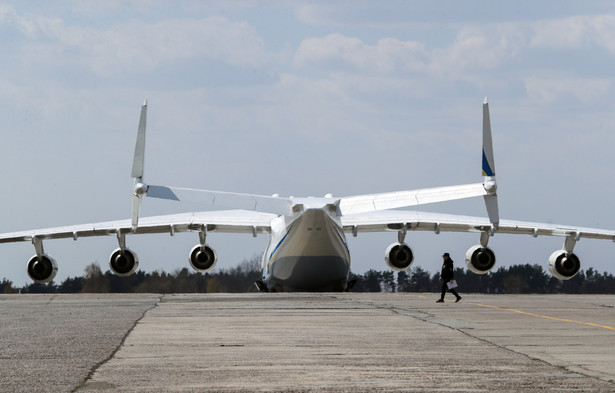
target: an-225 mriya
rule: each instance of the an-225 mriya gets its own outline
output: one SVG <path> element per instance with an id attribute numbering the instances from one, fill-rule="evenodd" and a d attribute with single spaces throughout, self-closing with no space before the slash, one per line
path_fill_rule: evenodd
<path id="1" fill-rule="evenodd" d="M 267 234 L 270 240 L 262 258 L 262 279 L 257 284 L 262 291 L 345 291 L 349 286 L 350 254 L 346 239 L 348 233 L 355 237 L 360 232 L 396 232 L 397 239 L 385 249 L 385 262 L 391 269 L 399 271 L 408 269 L 414 261 L 412 250 L 405 242 L 407 231 L 460 232 L 476 232 L 479 236 L 479 243 L 469 248 L 466 254 L 466 262 L 469 269 L 478 274 L 488 273 L 494 266 L 497 259 L 487 243 L 494 234 L 515 234 L 559 236 L 564 238 L 562 249 L 554 251 L 548 259 L 548 269 L 555 276 L 563 280 L 572 278 L 580 269 L 580 260 L 573 252 L 576 242 L 582 238 L 615 240 L 615 231 L 499 219 L 495 171 L 488 103 L 485 98 L 483 109 L 482 183 L 345 197 L 302 198 L 254 195 L 149 185 L 143 179 L 147 101 L 142 105 L 131 177 L 135 179 L 132 219 L 0 234 L 0 243 L 31 241 L 37 253 L 27 263 L 28 274 L 35 282 L 44 283 L 51 281 L 57 273 L 57 265 L 53 258 L 44 252 L 43 242 L 51 239 L 99 236 L 116 236 L 120 246 L 110 256 L 110 270 L 122 276 L 134 273 L 138 265 L 137 255 L 126 246 L 127 235 L 163 233 L 197 232 L 200 240 L 189 252 L 190 265 L 198 272 L 207 272 L 213 268 L 217 259 L 214 249 L 206 243 L 207 234 L 221 232 L 230 233 Z M 181 201 L 188 193 L 209 207 L 210 211 L 139 218 L 141 199 L 146 196 Z M 395 209 L 429 203 L 448 201 L 471 197 L 483 197 L 488 217 L 474 217 L 429 213 Z M 228 207 L 234 210 L 214 210 Z"/>

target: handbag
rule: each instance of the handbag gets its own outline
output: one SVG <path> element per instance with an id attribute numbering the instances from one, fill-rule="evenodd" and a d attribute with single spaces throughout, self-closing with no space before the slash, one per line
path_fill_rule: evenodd
<path id="1" fill-rule="evenodd" d="M 447 282 L 447 286 L 449 290 L 457 287 L 458 286 L 456 280 L 449 280 L 451 281 Z"/>

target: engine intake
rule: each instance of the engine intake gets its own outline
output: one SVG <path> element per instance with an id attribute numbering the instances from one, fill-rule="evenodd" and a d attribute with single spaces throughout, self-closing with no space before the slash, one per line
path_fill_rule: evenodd
<path id="1" fill-rule="evenodd" d="M 123 249 L 119 248 L 114 250 L 110 257 L 109 265 L 112 272 L 119 276 L 128 276 L 135 272 L 138 266 L 138 255 L 131 250 L 127 248 Z"/>
<path id="2" fill-rule="evenodd" d="M 53 280 L 57 273 L 58 269 L 57 264 L 53 258 L 46 254 L 43 254 L 39 256 L 37 255 L 33 256 L 29 261 L 27 267 L 27 271 L 28 275 L 34 282 L 38 283 L 45 284 Z"/>
<path id="3" fill-rule="evenodd" d="M 201 244 L 198 244 L 191 249 L 189 260 L 190 258 L 190 264 L 194 270 L 201 273 L 205 273 L 212 270 L 214 268 L 217 261 L 217 257 L 216 253 L 214 249 L 207 245 L 202 246 Z"/>
<path id="4" fill-rule="evenodd" d="M 496 262 L 496 257 L 492 250 L 479 244 L 472 247 L 467 251 L 465 261 L 468 269 L 477 274 L 485 274 L 492 270 Z"/>
<path id="5" fill-rule="evenodd" d="M 388 267 L 395 271 L 403 271 L 408 269 L 412 264 L 414 260 L 413 252 L 407 244 L 403 243 L 395 242 L 388 246 L 385 252 L 385 261 Z"/>
<path id="6" fill-rule="evenodd" d="M 566 252 L 565 250 L 557 250 L 549 257 L 548 264 L 548 269 L 552 275 L 561 280 L 567 280 L 572 278 L 579 272 L 581 264 L 579 258 L 575 254 Z"/>

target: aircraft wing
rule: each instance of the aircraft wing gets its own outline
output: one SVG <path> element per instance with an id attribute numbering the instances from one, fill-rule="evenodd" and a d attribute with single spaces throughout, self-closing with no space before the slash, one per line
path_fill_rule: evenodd
<path id="1" fill-rule="evenodd" d="M 76 240 L 80 237 L 107 236 L 114 236 L 120 234 L 143 234 L 166 233 L 173 234 L 179 232 L 199 231 L 206 228 L 207 232 L 242 233 L 258 234 L 271 232 L 271 220 L 278 215 L 272 214 L 240 210 L 229 210 L 227 211 L 199 212 L 146 217 L 142 217 L 136 230 L 132 230 L 132 223 L 130 219 L 97 223 L 24 231 L 0 234 L 0 243 L 31 241 L 35 238 L 42 240 L 51 239 L 72 238 Z"/>
<path id="2" fill-rule="evenodd" d="M 368 232 L 398 231 L 405 227 L 408 231 L 412 230 L 442 232 L 473 232 L 477 233 L 494 231 L 495 233 L 516 234 L 523 234 L 535 236 L 560 236 L 567 237 L 571 236 L 578 240 L 582 238 L 611 240 L 615 241 L 615 231 L 553 224 L 506 220 L 500 220 L 498 229 L 493 229 L 489 218 L 411 211 L 405 211 L 383 210 L 378 212 L 349 215 L 340 218 L 345 232 L 349 233 Z"/>

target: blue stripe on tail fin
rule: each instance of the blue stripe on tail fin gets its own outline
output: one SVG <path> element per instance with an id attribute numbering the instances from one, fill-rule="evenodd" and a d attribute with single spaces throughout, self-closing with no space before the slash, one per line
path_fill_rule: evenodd
<path id="1" fill-rule="evenodd" d="M 495 174 L 493 170 L 492 170 L 485 154 L 484 150 L 483 149 L 482 160 L 482 175 L 485 176 L 495 176 Z"/>

